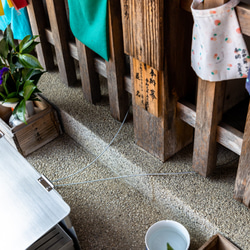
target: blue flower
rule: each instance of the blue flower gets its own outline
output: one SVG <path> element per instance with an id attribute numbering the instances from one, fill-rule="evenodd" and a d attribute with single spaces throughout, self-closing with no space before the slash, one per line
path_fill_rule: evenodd
<path id="1" fill-rule="evenodd" d="M 5 67 L 3 67 L 0 71 L 0 85 L 1 85 L 3 81 L 3 77 L 5 73 L 9 71 L 9 68 Z"/>

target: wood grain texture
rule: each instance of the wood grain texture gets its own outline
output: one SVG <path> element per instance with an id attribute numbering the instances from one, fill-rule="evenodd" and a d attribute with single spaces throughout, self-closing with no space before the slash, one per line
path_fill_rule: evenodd
<path id="1" fill-rule="evenodd" d="M 163 19 L 164 29 L 164 50 L 161 51 L 164 61 L 163 63 L 164 67 L 162 71 L 155 68 L 161 76 L 162 81 L 158 90 L 159 96 L 159 106 L 160 114 L 158 118 L 136 104 L 134 94 L 133 97 L 133 116 L 135 140 L 136 144 L 164 162 L 180 150 L 185 146 L 192 142 L 193 136 L 193 128 L 181 120 L 177 116 L 176 109 L 177 101 L 180 97 L 195 93 L 194 89 L 196 76 L 190 66 L 186 66 L 191 64 L 190 59 L 190 54 L 192 26 L 193 23 L 191 15 L 180 8 L 180 1 L 164 1 L 164 15 Z M 134 88 L 134 79 L 135 73 L 131 72 L 132 87 Z M 134 69 L 132 58 L 131 69 Z"/>
<path id="2" fill-rule="evenodd" d="M 240 158 L 238 168 L 236 180 L 235 185 L 235 189 L 234 198 L 242 202 L 248 207 L 250 208 L 250 156 L 249 152 L 250 146 L 250 104 L 248 108 L 248 113 L 245 127 L 242 146 Z"/>
<path id="3" fill-rule="evenodd" d="M 188 102 L 184 101 L 179 101 L 177 104 L 177 115 L 180 119 L 188 124 L 193 127 L 195 127 L 196 115 L 196 109 L 195 105 L 192 104 Z"/>
<path id="4" fill-rule="evenodd" d="M 162 88 L 158 85 L 162 84 L 162 76 L 161 78 L 162 72 L 158 71 L 151 67 L 133 58 L 133 70 L 134 88 L 135 104 L 149 112 L 157 117 L 159 117 L 161 110 L 158 108 L 161 106 L 159 102 L 160 101 L 159 94 L 159 88 Z"/>
<path id="5" fill-rule="evenodd" d="M 124 118 L 129 106 L 128 98 L 128 94 L 125 90 L 124 84 L 125 68 L 125 59 L 123 45 L 122 32 L 121 9 L 119 1 L 109 1 L 108 8 L 109 6 L 109 34 L 110 50 L 110 54 L 109 61 L 106 61 L 106 67 L 107 77 L 109 96 L 110 110 L 113 117 L 119 121 L 122 121 Z"/>
<path id="6" fill-rule="evenodd" d="M 216 166 L 216 159 L 217 155 L 216 146 L 216 139 L 217 125 L 221 120 L 223 112 L 223 104 L 225 89 L 225 82 L 210 82 L 199 79 L 198 84 L 198 92 L 196 108 L 196 116 L 195 133 L 194 140 L 193 163 L 193 167 L 197 172 L 203 176 L 207 177 L 212 173 Z"/>
<path id="7" fill-rule="evenodd" d="M 241 154 L 241 151 L 243 139 L 243 133 L 236 129 L 224 123 L 220 123 L 217 127 L 217 134 L 216 141 L 225 147 L 229 149 L 239 155 Z M 196 110 L 195 112 L 196 107 L 192 104 L 186 101 L 179 101 L 177 104 L 177 115 L 180 119 L 193 127 L 195 127 L 196 119 Z"/>
<path id="8" fill-rule="evenodd" d="M 94 59 L 95 71 L 102 76 L 106 78 L 107 78 L 106 64 L 104 60 L 100 57 L 94 57 Z M 125 86 L 124 87 L 127 92 L 131 94 L 132 94 L 132 88 L 131 79 L 130 75 L 125 75 L 124 78 L 124 82 Z M 78 54 L 77 47 L 75 43 L 70 42 L 69 44 L 70 52 L 71 55 L 74 59 L 79 60 Z M 50 30 L 46 29 L 45 31 L 48 42 L 54 46 L 55 44 L 53 38 L 52 32 Z"/>
<path id="9" fill-rule="evenodd" d="M 41 0 L 30 0 L 28 5 L 27 8 L 28 13 L 31 27 L 33 35 L 38 35 L 40 36 L 36 39 L 41 43 L 36 46 L 36 48 L 37 56 L 39 61 L 43 67 L 43 68 L 47 70 L 51 70 L 55 67 L 53 55 L 51 46 L 50 45 L 47 40 L 46 35 L 45 29 L 47 25 L 46 22 L 46 16 L 43 3 Z"/>
<path id="10" fill-rule="evenodd" d="M 217 142 L 218 142 L 225 147 L 239 155 L 241 154 L 241 151 L 243 139 L 243 133 L 236 129 L 226 124 L 222 123 L 218 126 L 217 127 Z"/>
<path id="11" fill-rule="evenodd" d="M 164 1 L 160 0 L 121 0 L 121 4 L 123 25 L 124 50 L 128 55 L 132 56 L 142 62 L 158 70 L 163 70 L 163 56 L 164 52 L 163 35 L 163 29 Z"/>
<path id="12" fill-rule="evenodd" d="M 27 119 L 27 125 L 23 123 L 13 128 L 9 127 L 6 121 L 2 120 L 3 116 L 0 116 L 0 130 L 5 133 L 5 137 L 9 143 L 19 150 L 19 152 L 26 156 L 56 138 L 61 132 L 60 125 L 56 114 L 52 107 L 44 100 L 42 98 L 40 102 L 35 102 L 36 108 L 38 108 L 37 113 Z"/>
<path id="13" fill-rule="evenodd" d="M 47 7 L 50 23 L 52 33 L 53 37 L 56 55 L 57 61 L 58 66 L 62 81 L 68 86 L 73 86 L 77 80 L 75 68 L 74 61 L 70 54 L 69 45 L 68 46 L 70 36 L 69 31 L 69 26 L 67 20 L 67 16 L 65 6 L 63 0 L 46 0 Z"/>
<path id="14" fill-rule="evenodd" d="M 192 142 L 193 136 L 193 130 L 190 126 L 179 119 L 176 114 L 176 96 L 172 95 L 167 81 L 166 70 L 157 72 L 162 79 L 162 83 L 159 87 L 160 109 L 162 110 L 161 115 L 157 117 L 151 114 L 144 109 L 139 106 L 135 103 L 135 95 L 133 95 L 133 119 L 134 127 L 135 143 L 159 159 L 164 162 L 185 146 Z M 134 69 L 133 64 L 133 59 L 131 59 L 132 70 Z M 133 76 L 136 75 L 132 72 L 132 84 L 134 81 Z M 133 83 L 132 85 L 134 89 Z"/>
<path id="15" fill-rule="evenodd" d="M 205 81 L 199 78 L 198 81 L 198 88 L 196 108 L 196 115 L 195 134 L 194 139 L 193 162 L 193 169 L 203 176 L 207 177 L 207 176 L 211 175 L 216 166 L 217 153 L 216 148 L 217 125 L 221 121 L 223 112 L 223 108 L 224 96 L 226 88 L 226 82 L 211 82 Z M 224 0 L 204 0 L 204 8 L 210 8 L 218 6 L 224 3 Z"/>
<path id="16" fill-rule="evenodd" d="M 80 74 L 83 91 L 84 98 L 90 103 L 95 104 L 100 101 L 101 97 L 101 91 L 100 86 L 99 77 L 95 70 L 94 57 L 95 57 L 94 52 L 87 47 L 78 40 L 76 38 L 76 44 L 78 52 L 78 58 L 79 62 Z"/>

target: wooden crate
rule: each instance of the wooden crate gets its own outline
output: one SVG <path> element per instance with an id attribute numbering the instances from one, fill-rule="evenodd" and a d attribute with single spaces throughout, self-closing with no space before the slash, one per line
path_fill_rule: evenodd
<path id="1" fill-rule="evenodd" d="M 219 234 L 215 234 L 217 235 L 212 236 L 204 245 L 199 248 L 199 250 L 239 250 L 239 248 L 238 248 L 234 245 L 228 240 L 226 238 Z"/>
<path id="2" fill-rule="evenodd" d="M 57 137 L 61 132 L 60 124 L 55 111 L 50 104 L 41 98 L 40 102 L 38 101 L 34 102 L 36 112 L 34 115 L 27 119 L 27 124 L 23 123 L 13 128 L 11 128 L 8 124 L 9 117 L 11 116 L 11 109 L 4 107 L 0 105 L 0 129 L 3 133 L 5 137 L 9 142 L 13 146 L 24 156 L 26 156 L 31 153 L 43 146 Z"/>

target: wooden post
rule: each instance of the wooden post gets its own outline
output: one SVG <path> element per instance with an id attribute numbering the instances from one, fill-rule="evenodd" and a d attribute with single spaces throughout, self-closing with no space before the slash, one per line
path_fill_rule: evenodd
<path id="1" fill-rule="evenodd" d="M 73 86 L 77 80 L 73 57 L 71 57 L 68 43 L 69 33 L 69 29 L 64 1 L 65 0 L 46 0 L 47 7 L 50 23 L 51 28 L 55 47 L 57 62 L 60 74 L 63 82 L 68 86 Z"/>
<path id="2" fill-rule="evenodd" d="M 124 82 L 125 68 L 125 58 L 123 50 L 122 29 L 120 9 L 120 2 L 115 0 L 110 0 L 108 5 L 109 9 L 109 29 L 110 55 L 109 60 L 106 64 L 109 98 L 111 115 L 117 120 L 122 121 L 127 111 L 129 106 L 128 99 L 128 94 L 125 90 Z"/>
<path id="3" fill-rule="evenodd" d="M 135 95 L 133 95 L 133 117 L 135 140 L 136 144 L 164 162 L 185 146 L 192 142 L 193 135 L 193 131 L 192 127 L 177 118 L 176 111 L 176 104 L 177 100 L 175 95 L 173 95 L 170 87 L 167 80 L 167 71 L 158 71 L 159 80 L 158 84 L 160 103 L 159 109 L 161 110 L 161 115 L 157 117 L 139 106 L 135 102 Z M 132 83 L 134 81 L 133 76 L 135 75 L 132 71 Z M 132 70 L 133 68 L 133 59 L 131 59 Z"/>
<path id="4" fill-rule="evenodd" d="M 236 180 L 234 198 L 239 201 L 244 203 L 246 206 L 250 208 L 250 153 L 249 155 L 250 149 L 250 104 L 248 108 L 248 113 L 245 127 L 242 146 L 238 168 Z"/>
<path id="5" fill-rule="evenodd" d="M 135 0 L 121 0 L 121 5 L 123 16 L 123 35 L 125 43 L 124 49 L 125 53 L 150 66 L 157 70 L 163 70 L 164 52 L 163 54 L 164 48 L 163 38 L 164 36 L 163 30 L 164 24 L 164 1 L 160 0 L 145 0 L 141 1 Z"/>
<path id="6" fill-rule="evenodd" d="M 194 141 L 193 164 L 193 168 L 201 175 L 206 177 L 212 173 L 216 166 L 216 159 L 217 155 L 216 146 L 216 132 L 218 123 L 221 121 L 223 112 L 223 106 L 226 83 L 224 82 L 210 82 L 199 79 L 198 82 L 198 88 L 196 108 L 196 115 L 195 134 Z M 206 0 L 204 3 L 204 8 L 210 8 L 218 6 L 224 3 L 226 0 Z"/>
<path id="7" fill-rule="evenodd" d="M 126 51 L 131 57 L 131 76 L 133 91 L 133 112 L 134 134 L 136 144 L 164 162 L 185 146 L 192 142 L 193 136 L 193 128 L 179 119 L 176 113 L 177 100 L 191 92 L 194 92 L 195 76 L 191 68 L 190 56 L 192 24 L 192 18 L 190 14 L 180 9 L 180 1 L 151 1 L 149 5 L 145 4 L 137 13 L 134 8 L 140 6 L 138 1 L 124 0 L 120 0 L 123 4 L 123 30 L 127 30 L 130 34 L 124 35 L 124 40 Z M 142 98 L 137 96 L 141 83 L 145 84 L 143 91 L 147 89 L 147 78 L 150 82 L 151 75 L 150 74 L 152 69 L 153 76 L 152 81 L 156 81 L 157 87 L 154 89 L 158 99 L 157 103 L 152 103 L 150 108 L 145 103 L 148 99 L 144 96 L 145 102 L 141 103 Z M 162 45 L 159 51 L 161 58 L 153 59 L 158 56 L 155 44 Z M 139 30 L 144 33 L 140 35 Z M 134 41 L 132 33 L 135 35 Z M 181 30 L 181 32 L 176 31 Z"/>
<path id="8" fill-rule="evenodd" d="M 205 177 L 211 174 L 216 166 L 216 161 L 217 153 L 216 146 L 217 126 L 220 121 L 222 117 L 223 111 L 223 104 L 225 89 L 225 82 L 210 82 L 199 79 L 198 84 L 198 92 L 196 108 L 196 112 L 195 135 L 194 140 L 193 163 L 193 168 L 200 174 Z"/>
<path id="9" fill-rule="evenodd" d="M 46 25 L 46 16 L 44 7 L 43 2 L 42 0 L 30 0 L 27 9 L 33 35 L 39 35 L 38 40 L 41 42 L 36 47 L 37 56 L 39 61 L 43 67 L 43 68 L 47 70 L 51 70 L 55 67 L 54 62 L 54 60 L 51 46 L 47 40 L 46 35 L 45 29 L 47 28 Z"/>
<path id="10" fill-rule="evenodd" d="M 76 38 L 76 43 L 78 54 L 79 65 L 80 71 L 81 80 L 83 91 L 84 98 L 90 103 L 95 104 L 101 99 L 101 94 L 99 78 L 98 74 L 95 69 L 95 65 L 94 62 L 95 56 L 94 52 L 83 44 L 78 40 Z"/>

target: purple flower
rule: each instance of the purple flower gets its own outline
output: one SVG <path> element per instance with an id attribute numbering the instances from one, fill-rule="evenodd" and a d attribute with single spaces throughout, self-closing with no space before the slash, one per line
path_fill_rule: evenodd
<path id="1" fill-rule="evenodd" d="M 5 67 L 3 67 L 0 71 L 0 85 L 1 85 L 3 81 L 3 77 L 5 73 L 9 71 L 9 68 Z"/>

